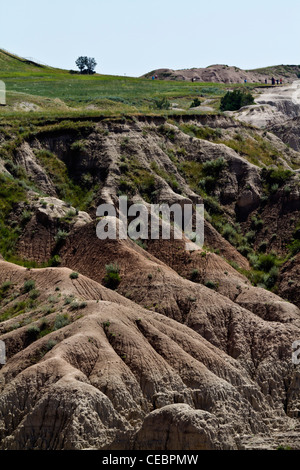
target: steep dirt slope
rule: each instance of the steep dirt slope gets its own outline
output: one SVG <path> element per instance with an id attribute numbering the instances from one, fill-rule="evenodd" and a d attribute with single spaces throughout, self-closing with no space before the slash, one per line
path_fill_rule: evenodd
<path id="1" fill-rule="evenodd" d="M 39 308 L 45 306 L 49 294 L 59 296 L 52 311 L 41 318 L 34 307 L 24 315 L 32 321 L 25 326 L 11 329 L 11 319 L 2 323 L 1 339 L 8 343 L 8 363 L 0 370 L 0 445 L 2 449 L 81 449 L 86 448 L 119 449 L 230 449 L 243 448 L 248 444 L 250 434 L 258 437 L 270 448 L 276 448 L 279 444 L 299 446 L 296 421 L 298 400 L 294 384 L 298 373 L 290 365 L 290 343 L 300 329 L 293 323 L 267 322 L 240 308 L 233 307 L 231 323 L 227 323 L 225 310 L 218 294 L 199 289 L 201 303 L 206 304 L 205 296 L 218 298 L 218 308 L 212 316 L 227 332 L 222 341 L 223 347 L 217 348 L 192 329 L 164 316 L 144 309 L 80 275 L 78 279 L 71 281 L 68 269 L 31 270 L 0 262 L 0 282 L 12 280 L 7 301 L 12 293 L 19 294 L 23 292 L 24 282 L 34 280 L 40 292 Z M 48 320 L 48 334 L 40 338 L 32 338 L 33 325 L 42 327 L 42 318 Z M 91 298 L 80 310 L 64 303 L 65 294 L 79 300 Z M 52 329 L 51 324 L 61 310 L 69 316 L 69 324 Z M 228 356 L 229 333 L 238 340 L 239 350 Z M 4 306 L 1 302 L 1 315 L 10 305 L 10 301 Z M 25 298 L 31 292 L 21 294 Z"/>
<path id="2" fill-rule="evenodd" d="M 300 118 L 299 116 L 285 122 L 273 125 L 270 127 L 270 131 L 276 135 L 284 142 L 292 148 L 299 152 L 300 148 Z"/>
<path id="3" fill-rule="evenodd" d="M 300 307 L 300 295 L 299 291 L 300 275 L 300 255 L 299 253 L 286 263 L 282 269 L 279 281 L 279 294 L 291 302 Z"/>

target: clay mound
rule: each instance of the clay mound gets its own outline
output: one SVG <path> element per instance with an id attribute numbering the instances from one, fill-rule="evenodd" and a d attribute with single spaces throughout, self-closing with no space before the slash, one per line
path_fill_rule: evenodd
<path id="1" fill-rule="evenodd" d="M 5 449 L 147 449 L 232 449 L 243 448 L 242 437 L 252 433 L 266 439 L 270 448 L 277 446 L 270 436 L 272 428 L 280 429 L 282 433 L 296 428 L 294 420 L 286 417 L 285 411 L 291 416 L 296 414 L 297 398 L 292 379 L 296 372 L 290 369 L 289 351 L 290 343 L 300 329 L 290 325 L 266 322 L 236 306 L 229 323 L 221 296 L 205 292 L 205 288 L 199 290 L 202 303 L 210 306 L 212 322 L 216 322 L 222 335 L 223 325 L 227 331 L 223 347 L 219 349 L 190 328 L 162 315 L 146 310 L 89 280 L 89 284 L 94 296 L 109 296 L 110 300 L 90 300 L 79 315 L 74 316 L 70 323 L 29 344 L 19 352 L 13 353 L 8 346 L 8 363 L 0 370 L 0 448 Z M 61 294 L 79 291 L 77 284 L 81 281 L 83 295 L 88 295 L 85 277 L 71 282 L 68 269 L 30 270 L 29 272 L 45 296 L 55 287 L 54 280 L 61 280 Z M 29 276 L 27 270 L 1 262 L 0 282 L 13 277 L 17 290 Z M 22 335 L 22 331 L 15 329 L 9 333 L 16 344 Z M 40 325 L 41 319 L 36 320 L 34 310 L 31 324 Z M 172 439 L 168 441 L 169 432 L 175 430 Z M 218 306 L 214 305 L 213 297 L 218 297 Z M 0 339 L 6 341 L 8 335 L 1 335 Z M 71 316 L 71 307 L 67 306 L 67 310 Z M 290 384 L 286 395 L 286 384 Z M 47 347 L 52 340 L 52 348 Z"/>
<path id="2" fill-rule="evenodd" d="M 68 268 L 57 268 L 29 269 L 4 261 L 0 261 L 0 278 L 2 282 L 10 281 L 13 285 L 15 289 L 21 289 L 26 281 L 31 280 L 35 282 L 35 289 L 43 291 L 44 295 L 51 294 L 58 288 L 57 292 L 63 291 L 67 295 L 74 295 L 86 300 L 102 300 L 113 301 L 126 304 L 127 300 L 115 293 L 105 288 L 96 282 L 80 274 L 77 279 L 71 279 L 72 271 Z"/>
<path id="3" fill-rule="evenodd" d="M 178 70 L 166 69 L 158 69 L 148 73 L 143 76 L 145 78 L 151 78 L 152 76 L 156 76 L 161 80 L 191 80 L 203 82 L 232 83 L 243 83 L 245 79 L 250 83 L 265 83 L 265 79 L 267 79 L 269 84 L 271 83 L 272 73 L 274 73 L 276 79 L 284 78 L 284 82 L 287 83 L 291 82 L 297 79 L 298 68 L 296 66 L 288 71 L 284 70 L 280 67 L 270 67 L 265 69 L 249 70 L 246 71 L 234 66 L 222 65 L 217 64 L 204 68 L 195 68 Z"/>
<path id="4" fill-rule="evenodd" d="M 219 443 L 222 438 L 223 431 L 218 429 L 218 422 L 212 414 L 201 410 L 195 410 L 186 404 L 175 404 L 166 406 L 149 414 L 146 418 L 141 429 L 137 434 L 135 448 L 141 450 L 146 448 L 149 450 L 175 450 L 179 448 L 187 450 L 207 450 L 226 449 L 231 450 L 235 448 L 231 438 L 221 449 Z M 178 428 L 182 431 L 178 433 Z M 216 431 L 212 432 L 213 428 Z"/>

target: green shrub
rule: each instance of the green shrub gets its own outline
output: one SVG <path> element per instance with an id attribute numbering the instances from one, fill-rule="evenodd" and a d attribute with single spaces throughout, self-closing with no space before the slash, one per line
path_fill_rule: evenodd
<path id="1" fill-rule="evenodd" d="M 129 171 L 129 167 L 127 163 L 121 163 L 119 167 L 122 174 L 123 173 L 127 173 Z"/>
<path id="2" fill-rule="evenodd" d="M 276 183 L 274 184 L 270 187 L 270 192 L 272 193 L 276 193 L 278 191 L 279 187 L 280 186 Z"/>
<path id="3" fill-rule="evenodd" d="M 246 244 L 242 244 L 237 247 L 237 249 L 242 255 L 246 257 L 253 251 L 251 247 L 250 246 Z"/>
<path id="4" fill-rule="evenodd" d="M 79 153 L 85 151 L 85 146 L 84 142 L 79 140 L 80 141 L 75 141 L 71 146 L 70 148 L 72 152 L 77 153 Z"/>
<path id="5" fill-rule="evenodd" d="M 82 310 L 86 308 L 88 304 L 86 303 L 88 302 L 84 302 L 78 303 L 80 302 L 73 301 L 70 306 L 71 310 L 77 310 L 81 309 Z"/>
<path id="6" fill-rule="evenodd" d="M 190 108 L 199 107 L 201 105 L 201 101 L 197 98 L 195 98 L 192 103 L 191 102 Z"/>
<path id="7" fill-rule="evenodd" d="M 30 344 L 38 339 L 38 337 L 40 333 L 40 329 L 38 326 L 34 325 L 31 325 L 26 331 L 26 336 L 27 340 Z"/>
<path id="8" fill-rule="evenodd" d="M 208 126 L 199 126 L 191 124 L 183 124 L 185 125 L 180 125 L 180 128 L 183 132 L 192 137 L 195 137 L 199 139 L 210 140 L 214 141 L 220 139 L 222 136 L 222 131 L 219 129 L 214 129 Z"/>
<path id="9" fill-rule="evenodd" d="M 63 221 L 70 223 L 74 218 L 75 217 L 78 215 L 76 211 L 71 209 L 67 212 L 67 213 L 65 217 L 64 216 Z M 67 238 L 68 234 L 64 237 Z M 63 232 L 66 233 L 68 232 Z"/>
<path id="10" fill-rule="evenodd" d="M 269 289 L 270 289 L 275 286 L 276 283 L 278 278 L 279 272 L 278 268 L 275 266 L 274 266 L 270 269 L 269 273 L 265 274 L 265 275 L 263 278 L 263 282 L 265 286 Z"/>
<path id="11" fill-rule="evenodd" d="M 77 301 L 73 301 L 70 306 L 70 309 L 73 310 L 77 310 L 79 309 L 79 305 L 80 305 Z"/>
<path id="12" fill-rule="evenodd" d="M 69 235 L 69 233 L 63 230 L 58 230 L 58 231 L 55 237 L 55 241 L 58 243 L 63 241 L 66 240 L 66 239 Z"/>
<path id="13" fill-rule="evenodd" d="M 54 325 L 54 330 L 58 330 L 70 324 L 70 320 L 67 314 L 59 314 L 58 316 L 57 314 Z"/>
<path id="14" fill-rule="evenodd" d="M 87 188 L 91 188 L 94 182 L 94 178 L 93 177 L 90 173 L 86 173 L 81 176 L 80 181 L 82 186 Z"/>
<path id="15" fill-rule="evenodd" d="M 113 263 L 105 266 L 106 273 L 119 273 L 120 271 L 120 269 L 117 263 Z"/>
<path id="16" fill-rule="evenodd" d="M 206 208 L 210 213 L 215 214 L 222 214 L 222 209 L 218 201 L 214 198 L 210 196 L 206 196 L 204 201 Z M 212 221 L 213 223 L 213 220 Z"/>
<path id="17" fill-rule="evenodd" d="M 192 271 L 190 276 L 190 280 L 194 282 L 198 280 L 199 276 L 199 270 L 197 269 L 193 269 L 193 271 Z"/>
<path id="18" fill-rule="evenodd" d="M 206 176 L 218 177 L 221 172 L 225 169 L 227 165 L 227 161 L 222 157 L 220 157 L 215 160 L 211 160 L 207 161 L 204 163 L 202 168 L 203 172 Z"/>
<path id="19" fill-rule="evenodd" d="M 48 297 L 48 302 L 51 304 L 55 304 L 59 302 L 59 297 L 56 297 L 51 295 L 51 296 Z"/>
<path id="20" fill-rule="evenodd" d="M 155 177 L 149 173 L 145 174 L 141 174 L 139 178 L 136 180 L 138 188 L 142 196 L 147 202 L 152 200 L 153 193 L 156 191 Z"/>
<path id="21" fill-rule="evenodd" d="M 130 194 L 131 195 L 135 193 L 136 191 L 136 189 L 132 181 L 128 180 L 124 178 L 120 178 L 119 183 L 119 189 L 120 193 L 126 194 L 126 195 Z"/>
<path id="22" fill-rule="evenodd" d="M 251 219 L 251 227 L 252 229 L 256 229 L 256 231 L 260 230 L 263 226 L 264 224 L 263 220 L 258 217 L 253 216 Z"/>
<path id="23" fill-rule="evenodd" d="M 254 102 L 254 98 L 251 93 L 244 92 L 240 90 L 235 90 L 233 91 L 228 91 L 225 95 L 221 100 L 220 109 L 222 111 L 232 111 L 239 110 L 241 107 L 253 104 Z"/>
<path id="24" fill-rule="evenodd" d="M 40 296 L 40 292 L 37 290 L 35 289 L 31 291 L 29 297 L 31 298 L 29 299 L 35 300 Z"/>
<path id="25" fill-rule="evenodd" d="M 216 283 L 212 281 L 206 281 L 204 285 L 206 285 L 204 286 L 210 289 L 216 290 L 218 286 L 217 283 Z"/>
<path id="26" fill-rule="evenodd" d="M 64 303 L 64 305 L 69 305 L 73 302 L 74 298 L 74 296 L 69 296 L 71 297 L 66 297 Z"/>
<path id="27" fill-rule="evenodd" d="M 20 179 L 24 179 L 24 178 L 26 174 L 24 169 L 22 166 L 14 164 L 13 162 L 9 160 L 10 161 L 6 161 L 4 165 L 6 170 L 15 178 Z"/>
<path id="28" fill-rule="evenodd" d="M 114 290 L 118 287 L 121 281 L 120 275 L 117 273 L 107 273 L 104 279 L 104 285 L 108 288 Z"/>
<path id="29" fill-rule="evenodd" d="M 13 285 L 11 281 L 5 281 L 5 283 L 4 281 L 0 287 L 1 293 L 7 292 L 10 288 Z"/>
<path id="30" fill-rule="evenodd" d="M 207 176 L 207 177 L 200 180 L 199 183 L 199 187 L 203 188 L 207 193 L 209 193 L 213 191 L 215 189 L 217 181 L 216 180 L 213 176 Z"/>
<path id="31" fill-rule="evenodd" d="M 50 259 L 49 264 L 49 266 L 54 267 L 56 267 L 60 265 L 61 263 L 61 259 L 59 255 L 55 255 Z"/>
<path id="32" fill-rule="evenodd" d="M 45 347 L 46 351 L 49 351 L 53 349 L 57 344 L 58 343 L 54 340 L 50 339 L 46 344 Z"/>
<path id="33" fill-rule="evenodd" d="M 158 127 L 158 132 L 166 137 L 173 142 L 175 139 L 175 129 L 172 128 L 163 124 Z"/>
<path id="34" fill-rule="evenodd" d="M 222 234 L 224 238 L 232 243 L 234 242 L 236 234 L 236 230 L 235 229 L 232 225 L 228 224 L 225 224 L 224 228 L 223 226 Z"/>
<path id="35" fill-rule="evenodd" d="M 300 239 L 294 239 L 288 246 L 288 248 L 292 256 L 294 256 L 298 253 L 300 252 Z"/>
<path id="36" fill-rule="evenodd" d="M 276 185 L 279 187 L 283 186 L 284 183 L 291 178 L 292 174 L 292 171 L 283 169 L 284 168 L 273 168 L 271 169 L 263 168 L 261 174 L 262 178 L 266 183 L 269 189 L 270 189 Z"/>
<path id="37" fill-rule="evenodd" d="M 106 266 L 106 274 L 103 281 L 105 286 L 110 289 L 115 290 L 119 285 L 121 281 L 120 273 L 120 269 L 118 265 L 116 264 L 111 264 Z"/>
<path id="38" fill-rule="evenodd" d="M 33 214 L 31 211 L 25 210 L 22 212 L 21 219 L 21 223 L 23 226 L 27 224 L 31 219 Z"/>
<path id="39" fill-rule="evenodd" d="M 171 104 L 169 100 L 165 97 L 161 97 L 163 98 L 158 98 L 153 100 L 153 104 L 155 108 L 160 109 L 165 109 L 167 110 L 171 108 Z"/>
<path id="40" fill-rule="evenodd" d="M 246 233 L 245 237 L 248 243 L 252 243 L 255 239 L 256 234 L 255 231 L 250 231 Z"/>
<path id="41" fill-rule="evenodd" d="M 263 254 L 258 257 L 257 265 L 256 268 L 267 273 L 275 266 L 276 266 L 277 260 L 275 255 L 271 253 L 269 254 Z"/>
<path id="42" fill-rule="evenodd" d="M 268 245 L 268 243 L 265 239 L 263 242 L 262 241 L 258 247 L 258 251 L 262 253 L 265 253 L 267 249 Z"/>
<path id="43" fill-rule="evenodd" d="M 35 281 L 31 280 L 27 280 L 24 284 L 23 287 L 23 291 L 26 293 L 30 292 L 31 290 L 35 289 Z"/>
<path id="44" fill-rule="evenodd" d="M 70 279 L 75 280 L 79 278 L 79 273 L 76 272 L 72 272 L 70 275 Z"/>

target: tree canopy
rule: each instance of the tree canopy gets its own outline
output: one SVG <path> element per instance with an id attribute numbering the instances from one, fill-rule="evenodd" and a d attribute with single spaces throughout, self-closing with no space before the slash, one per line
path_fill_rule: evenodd
<path id="1" fill-rule="evenodd" d="M 96 60 L 93 58 L 85 56 L 80 56 L 75 62 L 80 71 L 81 74 L 91 74 L 95 73 L 95 69 L 97 65 Z"/>
<path id="2" fill-rule="evenodd" d="M 239 110 L 241 107 L 253 104 L 254 102 L 254 98 L 250 92 L 246 92 L 239 90 L 235 90 L 231 92 L 230 91 L 226 93 L 224 97 L 221 99 L 220 110 L 223 111 L 232 111 Z"/>

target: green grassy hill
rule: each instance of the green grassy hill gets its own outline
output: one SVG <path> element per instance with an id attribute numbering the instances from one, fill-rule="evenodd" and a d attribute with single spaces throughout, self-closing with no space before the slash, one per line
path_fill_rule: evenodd
<path id="1" fill-rule="evenodd" d="M 300 74 L 300 65 L 279 65 L 277 66 L 273 66 L 255 69 L 250 71 L 260 73 L 270 77 L 274 75 L 274 76 L 279 77 L 284 77 L 288 78 L 290 77 L 299 78 Z"/>
<path id="2" fill-rule="evenodd" d="M 33 113 L 37 117 L 51 116 L 60 117 L 70 117 L 77 116 L 81 117 L 105 115 L 109 116 L 123 114 L 189 114 L 218 113 L 221 98 L 229 88 L 240 87 L 245 88 L 244 84 L 228 85 L 221 83 L 204 83 L 185 81 L 151 80 L 144 78 L 137 78 L 96 74 L 91 76 L 42 65 L 0 49 L 0 80 L 5 81 L 7 93 L 7 106 L 0 109 L 0 117 L 22 117 Z M 284 77 L 292 75 L 296 77 L 300 74 L 300 66 L 283 65 L 255 70 L 268 76 L 277 75 Z M 191 108 L 191 103 L 196 97 L 204 107 Z M 248 89 L 255 88 L 256 84 L 248 84 Z"/>
<path id="3" fill-rule="evenodd" d="M 26 60 L 0 49 L 0 80 L 5 81 L 7 92 L 7 106 L 0 109 L 0 116 L 12 117 L 32 113 L 38 116 L 53 115 L 58 116 L 62 115 L 67 117 L 77 115 L 84 117 L 102 114 L 106 115 L 125 114 L 138 114 L 153 113 L 157 114 L 174 113 L 207 113 L 207 110 L 190 108 L 192 101 L 196 98 L 200 99 L 201 104 L 210 99 L 210 112 L 218 112 L 220 99 L 226 91 L 226 85 L 217 83 L 199 83 L 152 80 L 117 76 L 99 75 L 82 75 L 65 70 L 45 66 Z M 170 107 L 165 106 L 163 99 L 167 100 Z"/>
<path id="4" fill-rule="evenodd" d="M 0 73 L 3 74 L 11 72 L 14 73 L 27 73 L 36 72 L 49 69 L 49 67 L 39 64 L 30 60 L 25 59 L 11 53 L 0 48 Z"/>

